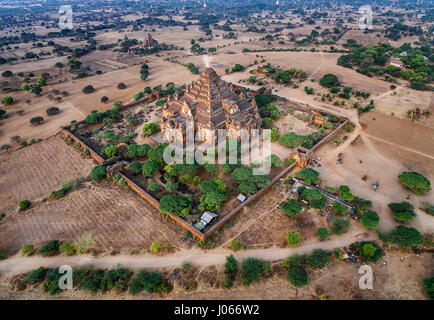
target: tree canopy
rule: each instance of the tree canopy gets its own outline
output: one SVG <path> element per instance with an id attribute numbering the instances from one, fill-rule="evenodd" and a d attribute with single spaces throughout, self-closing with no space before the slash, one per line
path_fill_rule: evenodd
<path id="1" fill-rule="evenodd" d="M 431 186 L 430 182 L 426 177 L 419 173 L 415 172 L 404 172 L 398 176 L 402 184 L 406 187 L 412 191 L 417 195 L 420 195 L 424 193 L 429 193 L 427 192 L 431 191 Z"/>

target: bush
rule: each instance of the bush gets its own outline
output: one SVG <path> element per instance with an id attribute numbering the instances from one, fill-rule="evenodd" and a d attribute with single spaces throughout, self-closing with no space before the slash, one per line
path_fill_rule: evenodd
<path id="1" fill-rule="evenodd" d="M 161 198 L 159 208 L 160 212 L 169 213 L 179 216 L 184 217 L 188 216 L 192 208 L 192 199 L 186 196 L 181 196 L 174 194 L 169 194 L 171 195 L 166 195 Z"/>
<path id="2" fill-rule="evenodd" d="M 118 151 L 117 146 L 113 144 L 109 144 L 105 147 L 104 152 L 107 157 L 107 158 L 111 158 L 117 155 Z"/>
<path id="3" fill-rule="evenodd" d="M 126 88 L 126 85 L 123 83 L 119 83 L 117 86 L 118 89 L 122 89 L 121 90 Z"/>
<path id="4" fill-rule="evenodd" d="M 290 199 L 286 202 L 285 202 L 281 208 L 281 210 L 289 216 L 294 217 L 295 217 L 302 211 L 302 207 L 297 201 L 293 199 Z"/>
<path id="5" fill-rule="evenodd" d="M 42 266 L 37 269 L 30 271 L 26 276 L 26 282 L 33 284 L 37 283 L 43 280 L 47 271 L 48 270 L 43 267 Z"/>
<path id="6" fill-rule="evenodd" d="M 54 240 L 52 241 L 51 241 L 42 246 L 38 253 L 39 254 L 43 256 L 53 256 L 58 254 L 59 252 L 59 242 L 58 240 Z"/>
<path id="7" fill-rule="evenodd" d="M 107 174 L 106 171 L 106 166 L 98 165 L 96 167 L 95 165 L 91 172 L 92 179 L 96 181 L 101 181 L 105 179 Z"/>
<path id="8" fill-rule="evenodd" d="M 35 125 L 35 124 L 37 125 L 41 124 L 44 120 L 44 118 L 40 116 L 36 116 L 38 117 L 34 117 L 30 119 L 30 124 Z"/>
<path id="9" fill-rule="evenodd" d="M 72 243 L 68 242 L 63 242 L 59 247 L 59 251 L 62 253 L 64 253 L 69 256 L 73 255 L 77 252 L 76 251 Z"/>
<path id="10" fill-rule="evenodd" d="M 88 253 L 90 250 L 95 244 L 95 238 L 92 234 L 91 232 L 86 232 L 78 237 L 74 243 L 74 248 L 76 249 L 77 253 L 81 254 Z"/>
<path id="11" fill-rule="evenodd" d="M 336 201 L 335 201 L 332 206 L 332 208 L 335 213 L 340 215 L 346 212 L 347 211 L 347 207 L 341 203 Z"/>
<path id="12" fill-rule="evenodd" d="M 128 167 L 128 169 L 134 173 L 134 174 L 138 174 L 142 172 L 142 165 L 141 163 L 136 161 L 137 162 L 132 162 Z"/>
<path id="13" fill-rule="evenodd" d="M 384 233 L 378 232 L 379 237 L 383 242 L 395 244 L 401 246 L 405 248 L 409 248 L 417 246 L 422 245 L 424 240 L 423 237 L 417 229 L 400 225 L 388 233 Z"/>
<path id="14" fill-rule="evenodd" d="M 27 256 L 31 256 L 35 251 L 34 246 L 30 244 L 28 245 L 23 246 L 22 250 L 21 251 L 23 255 Z"/>
<path id="15" fill-rule="evenodd" d="M 301 236 L 299 232 L 295 230 L 292 230 L 288 231 L 285 238 L 289 246 L 297 246 L 299 245 L 301 240 Z"/>
<path id="16" fill-rule="evenodd" d="M 374 242 L 363 242 L 365 241 L 358 243 L 358 250 L 362 259 L 366 261 L 375 262 L 377 262 L 383 255 L 383 254 L 379 246 Z"/>
<path id="17" fill-rule="evenodd" d="M 337 217 L 333 219 L 333 224 L 331 228 L 331 230 L 334 234 L 339 235 L 340 235 L 346 232 L 350 227 L 350 222 L 346 219 L 341 217 Z"/>
<path id="18" fill-rule="evenodd" d="M 287 271 L 286 276 L 286 277 L 291 284 L 296 287 L 302 287 L 308 285 L 309 281 L 307 272 L 304 269 L 300 268 L 292 268 Z"/>
<path id="19" fill-rule="evenodd" d="M 423 279 L 424 289 L 425 287 L 425 292 L 428 297 L 430 300 L 434 300 L 434 277 L 430 278 L 427 278 Z"/>
<path id="20" fill-rule="evenodd" d="M 45 278 L 45 282 L 43 283 L 42 290 L 52 296 L 61 292 L 61 290 L 59 286 L 59 279 L 63 275 L 59 273 L 59 268 L 54 269 L 48 270 Z"/>
<path id="21" fill-rule="evenodd" d="M 232 288 L 234 284 L 234 280 L 232 278 L 229 274 L 223 274 L 223 275 L 220 281 L 222 286 L 226 289 L 228 289 Z"/>
<path id="22" fill-rule="evenodd" d="M 153 122 L 151 123 L 147 123 L 143 126 L 142 130 L 145 136 L 149 136 L 159 131 L 160 129 L 158 123 Z"/>
<path id="23" fill-rule="evenodd" d="M 330 231 L 326 228 L 318 228 L 317 231 L 317 233 L 321 241 L 325 240 L 331 236 L 331 235 Z"/>
<path id="24" fill-rule="evenodd" d="M 105 271 L 103 270 L 98 269 L 93 271 L 90 277 L 83 279 L 83 280 L 80 285 L 80 289 L 84 291 L 95 293 L 99 291 L 105 291 L 106 287 L 106 282 L 104 281 L 105 275 Z"/>
<path id="25" fill-rule="evenodd" d="M 338 77 L 334 75 L 329 73 L 330 74 L 326 74 L 319 80 L 320 84 L 328 88 L 330 88 L 336 86 L 338 83 Z"/>
<path id="26" fill-rule="evenodd" d="M 28 209 L 31 205 L 31 202 L 28 200 L 23 200 L 19 202 L 18 205 L 20 209 L 20 210 L 24 210 Z"/>
<path id="27" fill-rule="evenodd" d="M 58 114 L 60 111 L 60 109 L 56 107 L 51 107 L 46 109 L 46 114 L 50 116 Z"/>
<path id="28" fill-rule="evenodd" d="M 431 185 L 429 180 L 427 178 L 420 174 L 416 172 L 404 172 L 398 176 L 402 184 L 413 192 L 417 195 L 420 195 L 424 193 L 428 193 L 431 189 Z"/>
<path id="29" fill-rule="evenodd" d="M 327 252 L 321 249 L 316 249 L 312 251 L 312 253 L 307 257 L 306 261 L 313 269 L 317 269 L 321 268 L 330 263 L 330 258 Z"/>
<path id="30" fill-rule="evenodd" d="M 153 161 L 151 160 L 149 160 L 143 164 L 142 167 L 142 174 L 146 177 L 151 177 L 156 173 L 158 169 L 158 165 Z"/>
<path id="31" fill-rule="evenodd" d="M 110 270 L 106 273 L 106 277 L 105 277 L 107 289 L 109 290 L 113 290 L 116 292 L 123 292 L 127 290 L 128 288 L 128 282 L 132 273 L 131 271 L 119 265 L 116 269 Z"/>
<path id="32" fill-rule="evenodd" d="M 380 219 L 377 213 L 372 211 L 365 211 L 364 213 L 363 211 L 360 221 L 363 227 L 367 229 L 373 229 L 377 228 L 379 223 Z"/>
<path id="33" fill-rule="evenodd" d="M 263 270 L 263 263 L 259 259 L 253 258 L 246 258 L 248 259 L 243 260 L 241 264 L 241 278 L 243 282 L 244 285 L 247 286 L 254 282 L 258 282 Z"/>
<path id="34" fill-rule="evenodd" d="M 160 250 L 162 246 L 161 242 L 159 241 L 155 241 L 151 243 L 150 247 L 150 251 L 153 253 L 158 253 Z"/>
<path id="35" fill-rule="evenodd" d="M 3 103 L 7 105 L 9 105 L 13 104 L 14 101 L 13 97 L 9 96 L 5 96 L 2 100 Z"/>
<path id="36" fill-rule="evenodd" d="M 86 85 L 88 86 L 85 86 L 82 90 L 83 93 L 87 94 L 95 92 L 95 88 L 91 85 Z"/>
<path id="37" fill-rule="evenodd" d="M 242 249 L 243 247 L 243 246 L 242 242 L 238 241 L 237 242 L 234 238 L 230 243 L 230 246 L 233 251 L 238 251 Z"/>
<path id="38" fill-rule="evenodd" d="M 141 269 L 131 280 L 129 284 L 129 293 L 134 295 L 143 291 L 150 293 L 156 292 L 159 287 L 162 283 L 161 275 L 157 272 L 149 272 L 145 269 Z"/>
<path id="39" fill-rule="evenodd" d="M 104 103 L 108 101 L 110 99 L 106 96 L 102 96 L 104 97 L 101 97 L 101 102 Z"/>
<path id="40" fill-rule="evenodd" d="M 237 263 L 238 263 L 234 256 L 232 254 L 226 257 L 225 270 L 228 273 L 235 273 L 237 270 Z"/>
<path id="41" fill-rule="evenodd" d="M 406 222 L 411 222 L 414 218 L 417 215 L 415 214 L 413 205 L 409 203 L 404 201 L 405 202 L 397 203 L 391 203 L 388 205 L 392 212 L 393 217 L 399 222 L 403 223 Z"/>

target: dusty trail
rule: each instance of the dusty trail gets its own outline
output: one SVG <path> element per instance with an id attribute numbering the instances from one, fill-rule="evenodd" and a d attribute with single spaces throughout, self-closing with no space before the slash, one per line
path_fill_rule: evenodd
<path id="1" fill-rule="evenodd" d="M 346 246 L 361 239 L 357 229 L 344 235 L 324 242 L 310 241 L 299 247 L 295 248 L 285 248 L 273 247 L 265 249 L 251 249 L 235 252 L 225 249 L 216 249 L 208 251 L 204 251 L 200 249 L 186 250 L 182 250 L 174 254 L 159 256 L 150 255 L 130 256 L 122 255 L 114 256 L 108 255 L 100 257 L 78 256 L 66 257 L 68 256 L 44 257 L 39 256 L 27 257 L 15 256 L 0 262 L 0 273 L 10 275 L 24 273 L 42 266 L 52 268 L 64 265 L 76 266 L 92 264 L 95 268 L 112 268 L 119 264 L 131 269 L 148 268 L 153 269 L 177 267 L 186 261 L 198 266 L 223 265 L 227 256 L 233 254 L 240 261 L 248 257 L 253 257 L 261 259 L 265 261 L 276 261 L 284 259 L 295 253 L 302 254 L 307 254 L 314 249 L 332 250 Z M 376 238 L 374 234 L 367 236 L 363 240 Z"/>

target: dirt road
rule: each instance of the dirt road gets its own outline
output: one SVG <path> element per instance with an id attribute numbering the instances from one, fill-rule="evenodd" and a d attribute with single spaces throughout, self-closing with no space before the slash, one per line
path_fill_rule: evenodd
<path id="1" fill-rule="evenodd" d="M 0 262 L 0 272 L 3 274 L 18 274 L 27 272 L 41 266 L 54 268 L 63 265 L 77 266 L 84 265 L 93 265 L 97 268 L 112 268 L 119 264 L 132 269 L 147 268 L 153 269 L 177 267 L 186 261 L 199 266 L 223 265 L 227 256 L 233 253 L 239 262 L 248 257 L 253 257 L 261 259 L 265 261 L 276 261 L 284 259 L 295 253 L 302 254 L 307 254 L 314 249 L 319 249 L 330 250 L 347 246 L 354 242 L 361 240 L 360 236 L 357 231 L 353 231 L 341 236 L 324 242 L 310 241 L 299 247 L 295 248 L 285 248 L 273 247 L 265 249 L 252 249 L 240 251 L 235 253 L 226 249 L 217 249 L 206 251 L 199 249 L 182 250 L 170 255 L 142 255 L 138 256 L 122 255 L 113 256 L 109 255 L 99 257 L 81 256 L 75 256 L 69 257 L 65 256 L 47 257 L 36 256 L 30 257 L 15 256 Z M 362 240 L 372 240 L 376 236 L 372 234 Z"/>

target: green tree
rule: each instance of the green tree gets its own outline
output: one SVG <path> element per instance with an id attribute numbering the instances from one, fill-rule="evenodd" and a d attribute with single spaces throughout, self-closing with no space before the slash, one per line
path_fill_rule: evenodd
<path id="1" fill-rule="evenodd" d="M 317 231 L 317 233 L 321 241 L 325 240 L 331 236 L 331 235 L 330 231 L 326 228 L 318 228 Z"/>
<path id="2" fill-rule="evenodd" d="M 431 185 L 429 180 L 424 176 L 416 172 L 404 172 L 398 176 L 402 184 L 406 187 L 412 191 L 417 195 L 420 195 L 424 193 L 428 193 L 431 189 Z"/>
<path id="3" fill-rule="evenodd" d="M 150 247 L 150 251 L 153 253 L 158 253 L 160 250 L 162 246 L 161 242 L 159 241 L 155 241 L 151 243 Z"/>
<path id="4" fill-rule="evenodd" d="M 234 256 L 232 254 L 226 257 L 225 270 L 228 273 L 235 273 L 237 270 L 237 265 L 238 263 Z"/>
<path id="5" fill-rule="evenodd" d="M 300 171 L 295 174 L 295 177 L 298 178 L 302 179 L 305 183 L 305 184 L 309 185 L 313 184 L 317 184 L 321 183 L 321 179 L 319 177 L 319 172 L 316 171 L 316 170 L 309 168 L 308 168 Z"/>
<path id="6" fill-rule="evenodd" d="M 363 211 L 360 221 L 363 227 L 367 229 L 373 229 L 377 228 L 379 223 L 380 219 L 377 213 L 373 211 L 365 211 L 364 213 Z"/>
<path id="7" fill-rule="evenodd" d="M 127 166 L 129 167 L 127 168 L 135 174 L 140 174 L 138 173 L 142 172 L 142 164 L 139 162 L 136 161 L 129 164 L 131 165 Z"/>
<path id="8" fill-rule="evenodd" d="M 148 293 L 152 293 L 156 292 L 162 283 L 162 278 L 160 273 L 156 272 L 150 272 L 145 269 L 141 269 L 131 280 L 129 286 L 129 293 L 134 295 L 143 291 Z"/>
<path id="9" fill-rule="evenodd" d="M 280 167 L 282 165 L 282 161 L 277 155 L 273 154 L 270 155 L 265 158 L 265 163 L 267 166 L 274 167 Z"/>
<path id="10" fill-rule="evenodd" d="M 400 225 L 388 233 L 383 233 L 379 232 L 380 239 L 385 242 L 389 242 L 407 248 L 409 248 L 422 245 L 424 241 L 423 237 L 417 229 Z"/>
<path id="11" fill-rule="evenodd" d="M 288 215 L 292 217 L 296 217 L 302 210 L 302 206 L 294 199 L 290 199 L 282 205 L 281 210 Z"/>
<path id="12" fill-rule="evenodd" d="M 330 258 L 327 252 L 321 249 L 314 249 L 311 253 L 307 258 L 306 260 L 309 265 L 314 269 L 318 269 L 323 267 L 330 263 Z"/>
<path id="13" fill-rule="evenodd" d="M 306 188 L 302 193 L 302 197 L 306 200 L 310 202 L 316 200 L 321 200 L 323 197 L 322 192 L 318 190 L 314 189 L 310 189 Z"/>
<path id="14" fill-rule="evenodd" d="M 291 284 L 296 287 L 302 287 L 308 285 L 309 281 L 307 272 L 304 269 L 300 268 L 292 268 L 287 271 L 286 276 L 286 277 Z"/>
<path id="15" fill-rule="evenodd" d="M 350 227 L 350 222 L 345 218 L 341 217 L 337 217 L 333 219 L 333 224 L 331 228 L 331 230 L 334 234 L 339 235 L 340 235 L 346 232 Z"/>
<path id="16" fill-rule="evenodd" d="M 46 274 L 47 271 L 48 270 L 43 267 L 42 266 L 29 272 L 26 276 L 26 282 L 33 284 L 37 283 L 43 280 Z"/>
<path id="17" fill-rule="evenodd" d="M 285 238 L 289 246 L 297 246 L 299 245 L 301 240 L 301 236 L 299 232 L 295 230 L 292 230 L 288 231 Z"/>
<path id="18" fill-rule="evenodd" d="M 434 300 L 434 277 L 430 278 L 427 278 L 423 279 L 424 289 L 425 287 L 425 292 L 427 296 L 430 300 Z"/>
<path id="19" fill-rule="evenodd" d="M 347 207 L 341 203 L 336 201 L 335 201 L 332 206 L 332 210 L 337 214 L 341 215 L 345 213 L 347 211 Z"/>
<path id="20" fill-rule="evenodd" d="M 244 285 L 247 286 L 254 282 L 258 282 L 263 270 L 263 264 L 261 260 L 254 258 L 249 257 L 241 262 L 241 278 Z"/>
<path id="21" fill-rule="evenodd" d="M 328 88 L 329 88 L 333 87 L 337 85 L 339 81 L 337 76 L 329 73 L 330 74 L 326 74 L 319 80 L 320 84 Z"/>
<path id="22" fill-rule="evenodd" d="M 158 165 L 153 161 L 151 160 L 149 160 L 143 164 L 142 167 L 142 172 L 145 177 L 151 177 L 156 173 L 158 169 Z"/>
<path id="23" fill-rule="evenodd" d="M 117 146 L 113 144 L 108 144 L 105 149 L 104 152 L 107 157 L 107 158 L 111 158 L 117 155 L 118 151 Z"/>
<path id="24" fill-rule="evenodd" d="M 100 165 L 96 165 L 98 166 L 94 166 L 91 172 L 92 179 L 96 181 L 100 181 L 105 179 L 106 177 L 106 166 Z"/>
<path id="25" fill-rule="evenodd" d="M 7 105 L 9 105 L 13 104 L 14 100 L 12 96 L 5 96 L 2 100 L 3 103 Z"/>
<path id="26" fill-rule="evenodd" d="M 412 204 L 404 201 L 405 202 L 395 203 L 389 203 L 389 205 L 388 205 L 392 212 L 393 217 L 399 222 L 403 223 L 412 221 L 416 215 L 414 208 Z"/>
<path id="27" fill-rule="evenodd" d="M 171 195 L 166 195 L 161 198 L 159 206 L 159 209 L 161 212 L 173 214 L 179 216 L 184 217 L 188 216 L 192 208 L 192 202 L 190 198 L 186 196 L 181 196 L 174 194 L 169 194 Z"/>
<path id="28" fill-rule="evenodd" d="M 272 128 L 270 132 L 271 136 L 271 141 L 273 141 L 273 142 L 278 140 L 280 136 L 279 131 L 277 128 Z"/>
<path id="29" fill-rule="evenodd" d="M 226 201 L 227 199 L 227 195 L 219 191 L 212 191 L 206 193 L 201 196 L 199 209 L 205 211 L 205 210 L 216 211 L 216 212 L 220 211 L 222 203 Z"/>

